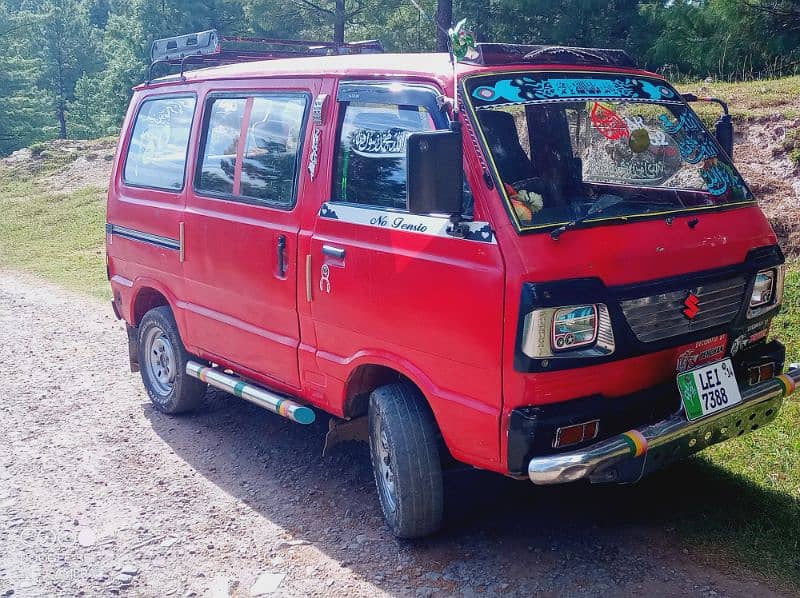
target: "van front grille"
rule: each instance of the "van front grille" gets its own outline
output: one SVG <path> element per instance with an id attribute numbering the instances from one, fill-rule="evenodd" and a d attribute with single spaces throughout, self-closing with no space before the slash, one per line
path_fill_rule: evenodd
<path id="1" fill-rule="evenodd" d="M 741 306 L 747 283 L 745 277 L 741 277 L 629 300 L 622 301 L 621 306 L 628 323 L 639 341 L 646 342 L 657 341 L 714 327 L 728 324 L 733 321 Z M 687 307 L 686 301 L 691 293 L 698 297 L 697 314 L 691 319 L 683 314 Z"/>

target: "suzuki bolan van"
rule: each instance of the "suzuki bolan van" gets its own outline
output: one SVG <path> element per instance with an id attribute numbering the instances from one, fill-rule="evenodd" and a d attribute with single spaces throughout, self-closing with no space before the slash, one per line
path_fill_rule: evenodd
<path id="1" fill-rule="evenodd" d="M 661 77 L 641 70 L 619 50 L 485 44 L 455 65 L 447 54 L 383 54 L 379 42 L 340 44 L 248 40 L 246 49 L 233 49 L 215 30 L 154 42 L 151 73 L 174 64 L 181 69 L 135 88 L 121 134 L 107 200 L 107 261 L 115 314 L 126 322 L 131 363 L 157 409 L 172 415 L 198 407 L 209 384 L 305 425 L 321 410 L 331 415 L 329 440 L 360 435 L 368 440 L 381 509 L 396 536 L 410 538 L 433 533 L 443 520 L 443 469 L 461 463 L 543 485 L 572 481 L 631 483 L 669 463 L 772 422 L 800 377 L 800 367 L 784 371 L 784 346 L 767 336 L 783 299 L 784 258 L 768 223 L 732 160 L 732 125 L 725 114 L 710 133 L 681 94 Z"/>

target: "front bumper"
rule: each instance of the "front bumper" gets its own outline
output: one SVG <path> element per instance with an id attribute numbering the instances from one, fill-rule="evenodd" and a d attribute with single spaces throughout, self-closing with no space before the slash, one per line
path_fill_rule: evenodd
<path id="1" fill-rule="evenodd" d="M 528 477 L 536 484 L 555 484 L 587 479 L 594 483 L 632 483 L 670 463 L 684 458 L 714 444 L 753 431 L 775 419 L 785 397 L 791 394 L 800 380 L 800 364 L 793 364 L 786 373 L 742 390 L 742 403 L 695 422 L 688 422 L 682 410 L 658 422 L 617 435 L 575 451 L 532 458 L 528 465 Z"/>

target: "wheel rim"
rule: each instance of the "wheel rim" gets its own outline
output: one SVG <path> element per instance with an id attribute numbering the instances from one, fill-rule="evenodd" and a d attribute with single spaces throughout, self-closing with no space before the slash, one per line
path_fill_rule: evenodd
<path id="1" fill-rule="evenodd" d="M 154 391 L 161 397 L 165 397 L 170 394 L 174 386 L 177 365 L 177 361 L 173 345 L 160 327 L 154 326 L 148 331 L 144 340 L 146 358 L 144 364 Z"/>
<path id="2" fill-rule="evenodd" d="M 380 418 L 377 418 L 377 440 L 375 443 L 375 451 L 377 462 L 378 487 L 388 510 L 394 513 L 397 504 L 394 466 L 394 461 L 386 432 L 383 428 Z"/>

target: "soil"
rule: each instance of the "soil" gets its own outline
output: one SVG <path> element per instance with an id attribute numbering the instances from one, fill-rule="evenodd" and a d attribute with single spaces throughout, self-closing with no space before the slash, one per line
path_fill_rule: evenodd
<path id="1" fill-rule="evenodd" d="M 800 164 L 793 163 L 780 146 L 790 130 L 800 130 L 800 119 L 788 120 L 776 115 L 775 117 L 760 119 L 741 125 L 737 125 L 736 144 L 734 150 L 734 161 L 757 198 L 762 209 L 769 219 L 785 252 L 795 257 L 800 255 Z"/>
<path id="2" fill-rule="evenodd" d="M 653 500 L 646 482 L 634 487 L 591 487 L 580 485 L 546 488 L 470 470 L 447 474 L 447 527 L 440 535 L 414 543 L 395 540 L 382 521 L 365 445 L 350 442 L 321 457 L 327 423 L 324 417 L 312 426 L 300 426 L 231 396 L 210 391 L 199 412 L 175 419 L 151 408 L 138 375 L 129 373 L 124 329 L 107 305 L 15 272 L 0 272 L 0 383 L 5 392 L 0 411 L 0 596 L 107 595 L 166 596 L 248 596 L 268 592 L 283 596 L 435 596 L 516 595 L 591 596 L 626 595 L 767 597 L 791 594 L 684 544 L 657 513 L 669 513 L 670 497 Z M 682 477 L 667 469 L 674 492 L 690 492 Z"/>

